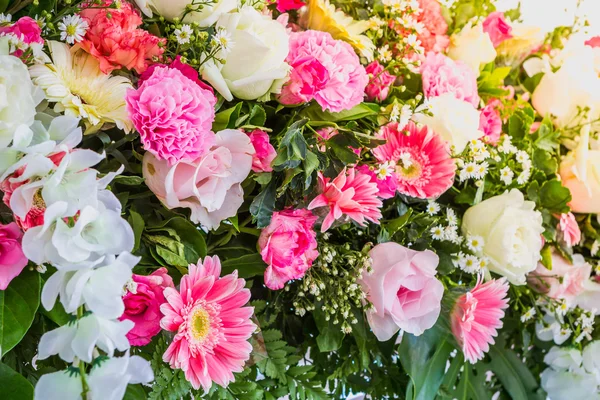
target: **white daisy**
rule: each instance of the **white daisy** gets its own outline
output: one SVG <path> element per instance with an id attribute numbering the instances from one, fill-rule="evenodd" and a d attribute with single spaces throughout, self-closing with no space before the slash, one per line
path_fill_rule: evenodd
<path id="1" fill-rule="evenodd" d="M 435 240 L 444 240 L 445 234 L 444 227 L 440 225 L 439 225 L 432 228 L 431 229 L 432 238 Z"/>
<path id="2" fill-rule="evenodd" d="M 523 185 L 524 184 L 529 180 L 531 175 L 531 170 L 529 169 L 527 169 L 522 172 L 521 172 L 517 178 L 517 182 L 519 185 Z"/>
<path id="3" fill-rule="evenodd" d="M 457 219 L 456 213 L 453 209 L 449 208 L 447 208 L 446 212 L 447 216 L 447 220 L 450 226 L 456 226 L 458 222 L 458 217 Z"/>
<path id="4" fill-rule="evenodd" d="M 58 27 L 61 34 L 60 39 L 70 44 L 82 41 L 89 27 L 88 21 L 82 19 L 79 15 L 75 14 L 73 15 L 68 15 L 63 18 L 61 22 L 58 23 Z"/>
<path id="5" fill-rule="evenodd" d="M 532 307 L 531 306 L 520 318 L 521 322 L 523 322 L 523 323 L 532 319 L 536 314 L 536 309 Z"/>
<path id="6" fill-rule="evenodd" d="M 509 168 L 511 167 L 506 166 L 500 170 L 500 180 L 506 185 L 510 185 L 512 182 L 514 176 L 514 172 Z"/>
<path id="7" fill-rule="evenodd" d="M 427 213 L 432 216 L 437 214 L 440 210 L 440 205 L 433 201 L 430 201 L 428 204 L 427 209 Z"/>
<path id="8" fill-rule="evenodd" d="M 485 177 L 487 174 L 489 166 L 487 162 L 481 162 L 483 163 L 477 165 L 476 168 L 475 172 L 473 173 L 473 177 L 477 179 L 481 179 Z"/>
<path id="9" fill-rule="evenodd" d="M 0 13 L 0 24 L 6 23 L 10 23 L 12 20 L 12 15 L 10 14 L 6 14 Z"/>
<path id="10" fill-rule="evenodd" d="M 473 235 L 467 235 L 467 239 L 466 244 L 468 248 L 472 251 L 476 253 L 478 253 L 482 251 L 484 246 L 484 240 L 481 236 Z"/>
<path id="11" fill-rule="evenodd" d="M 377 174 L 378 179 L 379 179 L 383 180 L 390 176 L 391 176 L 394 171 L 394 166 L 393 162 L 386 162 L 382 164 L 381 164 L 376 168 L 374 172 Z"/>
<path id="12" fill-rule="evenodd" d="M 189 43 L 191 38 L 193 34 L 193 30 L 189 24 L 184 24 L 181 28 L 175 29 L 173 32 L 175 36 L 178 43 L 183 45 Z"/>

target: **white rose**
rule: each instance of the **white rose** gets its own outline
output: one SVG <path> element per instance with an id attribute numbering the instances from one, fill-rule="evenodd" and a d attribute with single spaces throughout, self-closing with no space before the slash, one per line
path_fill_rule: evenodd
<path id="1" fill-rule="evenodd" d="M 540 259 L 540 250 L 543 244 L 541 236 L 544 230 L 542 226 L 542 216 L 540 212 L 534 210 L 535 206 L 534 202 L 524 200 L 524 195 L 519 191 L 514 189 L 509 192 L 490 198 L 468 209 L 463 218 L 462 231 L 464 235 L 479 235 L 485 240 L 481 256 L 489 257 L 491 271 L 506 277 L 512 284 L 521 285 L 526 283 L 526 274 L 536 269 L 537 264 Z"/>
<path id="2" fill-rule="evenodd" d="M 468 24 L 458 33 L 452 36 L 450 46 L 448 50 L 448 56 L 455 60 L 461 60 L 471 67 L 475 72 L 476 76 L 479 76 L 481 65 L 489 63 L 495 60 L 496 56 L 496 51 L 489 35 L 484 32 L 481 24 L 474 26 Z"/>
<path id="3" fill-rule="evenodd" d="M 231 50 L 218 56 L 225 60 L 224 64 L 216 63 L 211 60 L 204 65 L 201 76 L 212 85 L 226 100 L 231 101 L 234 96 L 246 100 L 254 100 L 269 94 L 278 92 L 281 88 L 281 80 L 287 77 L 290 67 L 285 61 L 289 51 L 289 36 L 284 26 L 266 15 L 261 14 L 252 7 L 247 6 L 242 8 L 239 12 L 221 15 L 216 25 L 231 34 L 232 40 Z"/>
<path id="4" fill-rule="evenodd" d="M 587 107 L 591 109 L 589 117 L 593 120 L 597 120 L 600 116 L 600 80 L 594 66 L 595 54 L 592 48 L 588 50 L 583 50 L 577 53 L 577 56 L 567 58 L 557 72 L 547 72 L 541 79 L 532 96 L 532 104 L 541 116 L 551 116 L 555 124 L 559 128 L 573 127 L 581 123 L 580 109 Z"/>
<path id="5" fill-rule="evenodd" d="M 183 22 L 196 22 L 202 27 L 207 27 L 215 23 L 220 16 L 233 10 L 238 6 L 238 0 L 215 0 L 202 6 L 201 10 L 188 12 L 183 19 Z M 188 5 L 192 6 L 192 0 L 134 0 L 143 13 L 149 17 L 153 16 L 153 11 L 160 15 L 166 19 L 171 21 L 176 18 L 182 18 Z"/>
<path id="6" fill-rule="evenodd" d="M 40 93 L 33 84 L 30 78 L 28 70 L 24 63 L 19 58 L 9 55 L 0 55 L 0 149 L 7 147 L 12 141 L 14 133 L 20 125 L 24 125 L 29 126 L 33 123 L 36 112 L 36 106 L 40 101 L 39 95 Z"/>
<path id="7" fill-rule="evenodd" d="M 471 104 L 458 99 L 451 93 L 446 93 L 442 95 L 428 99 L 430 110 L 433 116 L 422 114 L 415 115 L 414 119 L 430 128 L 453 146 L 456 153 L 461 153 L 470 141 L 481 137 L 485 134 L 479 130 L 479 126 L 480 112 L 474 108 Z"/>

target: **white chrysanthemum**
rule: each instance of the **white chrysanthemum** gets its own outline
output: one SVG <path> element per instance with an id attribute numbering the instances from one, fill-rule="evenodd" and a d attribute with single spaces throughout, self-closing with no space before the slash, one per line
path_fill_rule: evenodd
<path id="1" fill-rule="evenodd" d="M 55 110 L 66 114 L 85 119 L 88 124 L 100 128 L 101 123 L 115 123 L 117 127 L 128 133 L 133 129 L 132 123 L 129 119 L 126 109 L 125 97 L 127 89 L 132 88 L 131 82 L 126 77 L 106 75 L 100 71 L 98 61 L 92 56 L 82 50 L 77 50 L 61 42 L 49 41 L 48 45 L 52 56 L 52 63 L 35 65 L 30 68 L 30 73 L 34 83 L 43 89 L 49 101 L 56 103 Z"/>
<path id="2" fill-rule="evenodd" d="M 61 33 L 60 39 L 70 44 L 82 41 L 89 27 L 88 21 L 82 19 L 79 15 L 75 14 L 73 15 L 66 15 L 58 25 L 59 30 Z"/>

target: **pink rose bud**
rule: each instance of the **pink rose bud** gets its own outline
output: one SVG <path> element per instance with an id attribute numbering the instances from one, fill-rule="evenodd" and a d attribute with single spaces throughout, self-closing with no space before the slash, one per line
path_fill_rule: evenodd
<path id="1" fill-rule="evenodd" d="M 248 134 L 251 142 L 255 150 L 255 153 L 253 157 L 252 168 L 253 172 L 270 172 L 273 170 L 271 164 L 277 155 L 275 148 L 269 143 L 269 135 L 265 132 L 259 129 L 256 129 Z"/>
<path id="2" fill-rule="evenodd" d="M 504 41 L 513 37 L 511 33 L 512 29 L 511 25 L 507 22 L 502 12 L 492 12 L 486 19 L 483 23 L 483 28 L 484 32 L 488 33 L 493 43 L 494 47 L 498 47 L 500 43 Z"/>
<path id="3" fill-rule="evenodd" d="M 13 279 L 18 276 L 28 263 L 28 260 L 23 253 L 21 245 L 21 241 L 23 234 L 15 222 L 5 225 L 0 225 L 0 290 L 5 290 Z"/>

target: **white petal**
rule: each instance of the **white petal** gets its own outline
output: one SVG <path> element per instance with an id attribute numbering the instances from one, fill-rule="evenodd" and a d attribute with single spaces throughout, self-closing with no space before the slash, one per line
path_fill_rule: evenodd
<path id="1" fill-rule="evenodd" d="M 35 386 L 34 400 L 80 400 L 81 398 L 82 386 L 80 377 L 76 375 L 71 375 L 66 371 L 60 371 L 43 375 Z"/>

